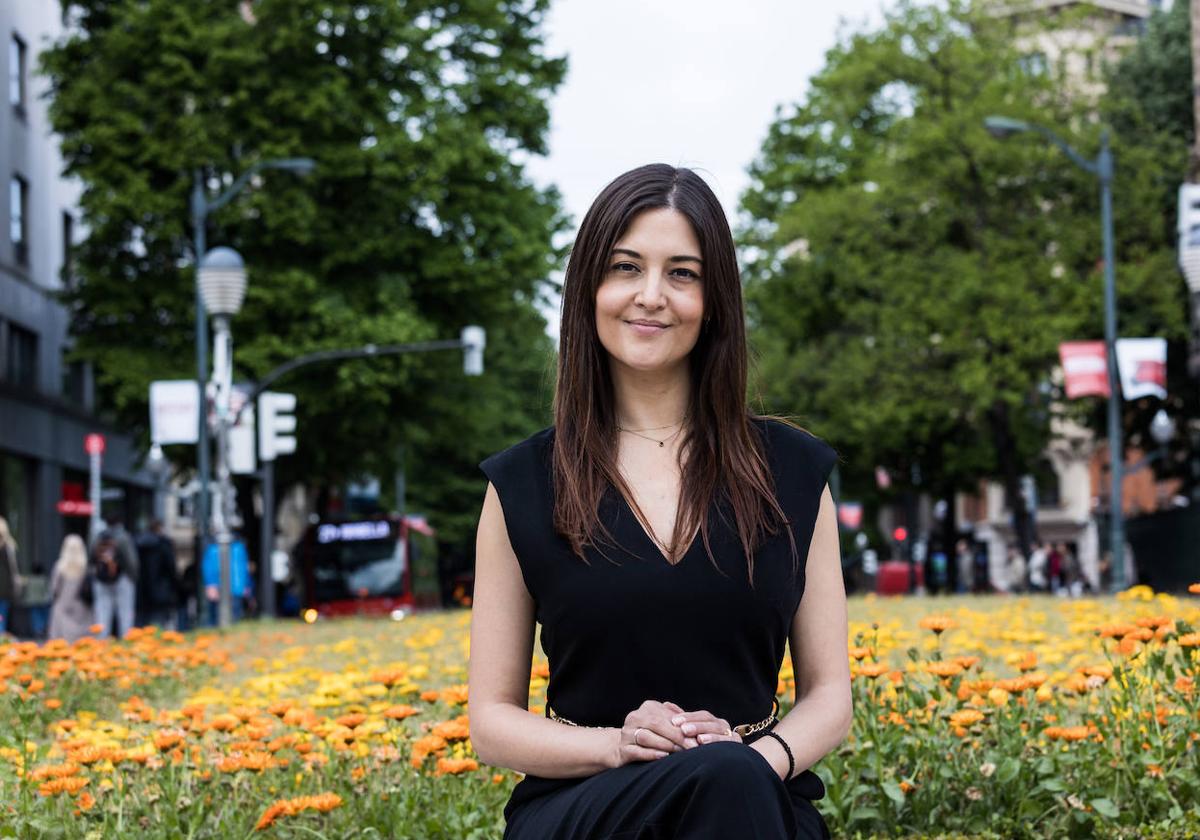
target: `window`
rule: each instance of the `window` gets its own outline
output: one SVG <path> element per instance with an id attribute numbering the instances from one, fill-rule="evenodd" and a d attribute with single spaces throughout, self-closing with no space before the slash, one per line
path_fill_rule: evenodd
<path id="1" fill-rule="evenodd" d="M 38 335 L 34 332 L 10 322 L 8 326 L 8 333 L 5 377 L 10 383 L 24 388 L 33 389 L 37 387 L 38 353 Z"/>
<path id="2" fill-rule="evenodd" d="M 1047 56 L 1041 52 L 1033 52 L 1022 56 L 1019 60 L 1019 66 L 1026 75 L 1031 76 L 1044 76 L 1048 73 L 1049 67 Z"/>
<path id="3" fill-rule="evenodd" d="M 10 185 L 10 236 L 14 250 L 14 256 L 17 263 L 21 265 L 28 265 L 27 207 L 28 203 L 28 183 L 19 175 L 13 175 Z"/>
<path id="4" fill-rule="evenodd" d="M 25 86 L 27 48 L 25 43 L 19 36 L 14 33 L 11 40 L 10 47 L 9 76 L 10 104 L 20 113 L 24 113 L 26 101 L 26 84 Z"/>
<path id="5" fill-rule="evenodd" d="M 30 460 L 0 451 L 0 509 L 7 520 L 12 535 L 18 544 L 18 563 L 22 572 L 30 570 L 32 559 L 38 557 L 33 518 L 35 493 L 35 475 L 36 465 Z"/>
<path id="6" fill-rule="evenodd" d="M 64 286 L 70 288 L 73 284 L 74 270 L 73 259 L 74 220 L 71 212 L 63 211 L 62 216 L 62 260 L 61 279 Z"/>
<path id="7" fill-rule="evenodd" d="M 86 363 L 80 360 L 71 360 L 69 356 L 70 348 L 64 348 L 62 362 L 62 396 L 80 408 L 85 408 L 86 396 Z"/>

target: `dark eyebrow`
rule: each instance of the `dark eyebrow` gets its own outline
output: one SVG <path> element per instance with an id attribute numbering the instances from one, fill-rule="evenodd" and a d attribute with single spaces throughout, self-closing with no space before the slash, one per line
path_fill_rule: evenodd
<path id="1" fill-rule="evenodd" d="M 676 255 L 668 258 L 667 262 L 695 262 L 703 265 L 702 260 L 698 257 L 686 255 Z M 637 259 L 641 259 L 642 255 L 635 251 L 624 248 L 614 248 L 612 254 L 623 254 Z"/>

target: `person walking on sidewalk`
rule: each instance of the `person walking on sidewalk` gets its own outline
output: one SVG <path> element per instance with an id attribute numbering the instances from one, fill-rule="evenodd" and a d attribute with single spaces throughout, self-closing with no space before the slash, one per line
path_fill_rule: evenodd
<path id="1" fill-rule="evenodd" d="M 102 627 L 100 634 L 101 638 L 110 636 L 114 612 L 116 617 L 119 637 L 123 637 L 134 625 L 134 620 L 138 566 L 137 555 L 131 539 L 118 518 L 112 517 L 92 545 L 90 555 L 93 577 L 93 602 L 95 622 Z"/>
<path id="2" fill-rule="evenodd" d="M 12 536 L 7 520 L 0 516 L 0 636 L 9 632 L 9 623 L 12 605 L 19 599 L 22 581 L 17 560 L 17 543 Z"/>
<path id="3" fill-rule="evenodd" d="M 63 639 L 71 643 L 88 634 L 93 620 L 92 608 L 85 600 L 87 583 L 87 552 L 83 541 L 78 535 L 70 534 L 64 539 L 59 556 L 52 570 L 50 584 L 52 601 L 48 639 Z"/>
<path id="4" fill-rule="evenodd" d="M 143 616 L 142 623 L 169 630 L 176 629 L 176 615 L 179 590 L 174 547 L 173 543 L 163 532 L 163 523 L 155 518 L 150 524 L 148 530 L 138 536 L 136 542 L 139 564 L 139 574 L 138 578 L 140 594 L 139 613 Z"/>

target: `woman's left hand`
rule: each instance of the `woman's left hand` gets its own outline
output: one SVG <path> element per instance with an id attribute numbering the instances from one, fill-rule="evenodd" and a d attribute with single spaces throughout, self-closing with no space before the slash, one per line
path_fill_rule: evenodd
<path id="1" fill-rule="evenodd" d="M 672 702 L 664 702 L 665 706 L 677 714 L 670 721 L 680 727 L 687 740 L 688 748 L 718 741 L 727 741 L 742 742 L 741 736 L 735 732 L 728 722 L 704 710 L 688 712 Z"/>

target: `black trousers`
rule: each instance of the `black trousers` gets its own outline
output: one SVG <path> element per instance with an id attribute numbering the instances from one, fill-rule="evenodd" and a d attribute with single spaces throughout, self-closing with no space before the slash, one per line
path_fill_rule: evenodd
<path id="1" fill-rule="evenodd" d="M 546 780 L 529 777 L 520 784 L 506 813 L 508 821 L 504 840 L 728 840 L 735 837 L 762 840 L 815 840 L 831 836 L 811 800 L 824 795 L 820 780 L 809 771 L 784 784 L 763 756 L 745 744 L 720 742 L 678 752 L 656 761 L 633 763 L 578 780 Z"/>

